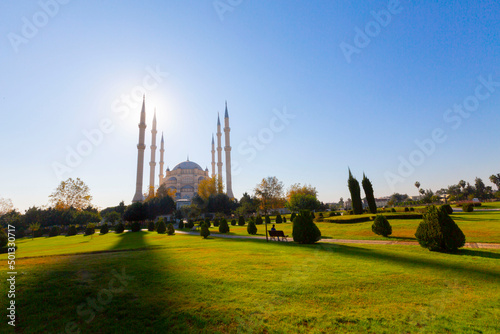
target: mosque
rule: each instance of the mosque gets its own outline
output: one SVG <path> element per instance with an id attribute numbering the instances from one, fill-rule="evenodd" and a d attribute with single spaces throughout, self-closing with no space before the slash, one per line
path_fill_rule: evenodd
<path id="1" fill-rule="evenodd" d="M 177 207 L 190 204 L 192 198 L 198 191 L 198 187 L 201 181 L 217 175 L 221 179 L 223 179 L 222 145 L 221 140 L 222 135 L 220 119 L 218 115 L 217 126 L 217 173 L 216 175 L 215 148 L 215 142 L 212 134 L 212 163 L 211 161 L 212 172 L 210 177 L 208 167 L 204 170 L 195 162 L 187 160 L 179 163 L 171 170 L 168 167 L 164 172 L 164 139 L 162 134 L 160 146 L 159 179 L 159 186 L 164 185 L 175 193 L 175 199 L 177 203 Z M 145 96 L 143 100 L 139 126 L 139 142 L 137 146 L 138 151 L 136 189 L 132 202 L 137 202 L 144 201 L 143 188 L 144 153 L 146 148 L 145 141 L 146 123 Z M 228 109 L 226 101 L 224 120 L 225 148 L 225 171 L 226 193 L 229 198 L 234 198 L 232 190 L 230 133 Z M 152 124 L 151 150 L 149 196 L 154 196 L 155 188 L 156 150 L 156 136 L 157 132 L 156 111 L 155 111 Z"/>

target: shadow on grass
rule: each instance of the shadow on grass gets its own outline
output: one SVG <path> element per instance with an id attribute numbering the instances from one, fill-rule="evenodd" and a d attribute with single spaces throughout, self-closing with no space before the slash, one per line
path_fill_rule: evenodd
<path id="1" fill-rule="evenodd" d="M 387 239 L 392 239 L 406 241 L 415 241 L 418 240 L 414 237 L 402 237 L 392 236 L 388 236 Z"/>
<path id="2" fill-rule="evenodd" d="M 470 249 L 459 249 L 458 254 L 457 252 L 458 255 L 471 256 L 487 258 L 500 259 L 500 253 L 496 253 L 487 251 L 481 251 Z"/>

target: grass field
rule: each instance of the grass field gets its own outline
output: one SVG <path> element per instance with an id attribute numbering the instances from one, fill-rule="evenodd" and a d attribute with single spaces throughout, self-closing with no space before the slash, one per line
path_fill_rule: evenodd
<path id="1" fill-rule="evenodd" d="M 322 233 L 322 238 L 345 239 L 393 240 L 404 240 L 408 241 L 415 240 L 414 236 L 421 219 L 395 219 L 389 221 L 392 227 L 393 233 L 388 239 L 374 234 L 371 230 L 372 222 L 366 222 L 346 224 L 324 223 L 316 223 Z M 467 242 L 481 242 L 500 243 L 500 211 L 488 212 L 454 213 L 452 217 L 462 230 L 466 236 Z M 230 234 L 237 235 L 244 235 L 248 236 L 246 226 L 230 226 Z M 292 223 L 285 223 L 283 224 L 276 224 L 276 228 L 291 236 L 292 232 Z M 265 224 L 257 225 L 258 231 L 257 236 L 265 236 Z M 212 233 L 218 233 L 218 228 L 212 226 L 210 229 Z M 268 225 L 268 230 L 272 227 Z"/>
<path id="2" fill-rule="evenodd" d="M 176 235 L 170 236 L 149 232 L 127 233 L 119 235 L 112 233 L 91 238 L 82 236 L 24 239 L 19 241 L 16 303 L 18 318 L 16 330 L 21 333 L 63 333 L 66 327 L 81 329 L 82 333 L 163 333 L 170 332 L 237 333 L 329 333 L 333 332 L 418 333 L 498 333 L 500 329 L 500 251 L 463 249 L 456 255 L 433 253 L 416 246 L 359 246 L 328 244 L 303 246 L 290 243 L 266 243 L 260 240 L 203 239 L 197 236 Z M 56 255 L 89 251 L 100 252 L 92 254 Z M 6 285 L 1 284 L 1 293 L 5 296 Z M 1 279 L 5 280 L 6 273 L 2 270 Z"/>

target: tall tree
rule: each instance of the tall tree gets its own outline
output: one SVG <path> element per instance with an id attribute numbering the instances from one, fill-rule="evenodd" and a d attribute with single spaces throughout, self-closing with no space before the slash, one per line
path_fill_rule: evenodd
<path id="1" fill-rule="evenodd" d="M 499 190 L 500 192 L 500 174 L 495 174 L 497 175 L 491 175 L 489 178 L 490 181 L 497 186 L 497 190 Z"/>
<path id="2" fill-rule="evenodd" d="M 72 207 L 78 210 L 81 210 L 91 205 L 92 196 L 90 194 L 90 189 L 83 181 L 78 178 L 74 180 L 71 177 L 67 180 L 62 182 L 56 189 L 49 197 L 50 202 L 53 204 L 56 209 L 66 209 Z"/>
<path id="3" fill-rule="evenodd" d="M 270 209 L 275 209 L 284 204 L 283 193 L 284 184 L 275 177 L 263 178 L 261 182 L 257 185 L 255 189 L 255 193 L 256 197 L 260 200 L 261 208 L 266 215 Z"/>
<path id="4" fill-rule="evenodd" d="M 202 199 L 207 200 L 208 200 L 211 195 L 214 195 L 223 193 L 223 184 L 222 179 L 216 175 L 212 177 L 201 181 L 200 182 L 198 186 L 198 194 Z"/>
<path id="5" fill-rule="evenodd" d="M 361 199 L 359 182 L 353 176 L 349 167 L 349 171 L 348 186 L 351 196 L 352 202 L 352 206 L 354 214 L 362 214 L 363 212 L 362 203 Z"/>
<path id="6" fill-rule="evenodd" d="M 377 208 L 375 200 L 374 195 L 373 187 L 371 181 L 367 178 L 365 174 L 363 173 L 362 185 L 368 204 L 370 212 L 374 214 L 377 212 Z"/>
<path id="7" fill-rule="evenodd" d="M 484 183 L 481 178 L 475 178 L 475 193 L 476 197 L 482 199 L 486 198 L 486 187 Z"/>
<path id="8" fill-rule="evenodd" d="M 5 214 L 14 209 L 11 199 L 1 198 L 0 199 L 0 216 Z"/>
<path id="9" fill-rule="evenodd" d="M 293 195 L 297 194 L 310 195 L 314 196 L 314 198 L 317 198 L 317 192 L 316 188 L 311 186 L 312 185 L 303 185 L 303 186 L 299 183 L 297 183 L 290 186 L 287 192 L 287 200 L 289 201 Z"/>
<path id="10" fill-rule="evenodd" d="M 421 185 L 419 181 L 416 181 L 415 184 L 415 188 L 416 186 L 418 190 L 420 193 L 420 187 Z"/>

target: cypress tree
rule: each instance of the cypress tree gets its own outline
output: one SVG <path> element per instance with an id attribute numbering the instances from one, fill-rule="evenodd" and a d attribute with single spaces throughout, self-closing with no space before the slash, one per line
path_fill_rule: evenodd
<path id="1" fill-rule="evenodd" d="M 362 214 L 363 212 L 362 203 L 361 199 L 359 182 L 353 177 L 351 172 L 349 168 L 349 173 L 348 186 L 351 196 L 353 213 L 356 214 Z"/>
<path id="2" fill-rule="evenodd" d="M 373 187 L 371 181 L 367 178 L 365 174 L 363 172 L 362 186 L 368 203 L 369 209 L 369 210 L 372 214 L 376 214 L 377 212 L 376 202 L 375 201 Z"/>

